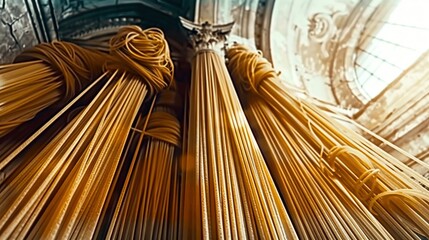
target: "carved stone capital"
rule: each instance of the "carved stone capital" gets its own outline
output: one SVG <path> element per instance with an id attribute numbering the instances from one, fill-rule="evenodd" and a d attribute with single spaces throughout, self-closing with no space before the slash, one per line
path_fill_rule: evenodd
<path id="1" fill-rule="evenodd" d="M 193 46 L 196 51 L 207 49 L 220 50 L 225 42 L 227 36 L 230 32 L 234 23 L 234 22 L 218 25 L 213 25 L 208 22 L 205 22 L 201 24 L 197 24 L 190 21 L 186 19 L 179 17 L 183 27 L 188 30 L 190 39 Z"/>

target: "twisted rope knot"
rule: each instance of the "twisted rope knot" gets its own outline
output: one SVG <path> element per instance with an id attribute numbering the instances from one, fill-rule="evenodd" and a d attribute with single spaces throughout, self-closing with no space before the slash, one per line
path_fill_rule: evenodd
<path id="1" fill-rule="evenodd" d="M 115 61 L 109 62 L 107 68 L 110 69 L 122 69 L 140 76 L 143 81 L 148 85 L 150 94 L 157 92 L 169 86 L 172 82 L 173 78 L 174 66 L 170 57 L 170 53 L 167 41 L 165 40 L 163 32 L 159 29 L 155 28 L 151 28 L 143 30 L 137 26 L 127 26 L 120 29 L 116 35 L 110 39 L 110 52 L 112 56 L 116 58 Z"/>
<path id="2" fill-rule="evenodd" d="M 62 78 L 64 82 L 64 91 L 65 93 L 63 99 L 66 101 L 74 97 L 76 93 L 83 89 L 93 79 L 99 76 L 103 70 L 103 64 L 107 57 L 103 54 L 88 50 L 71 43 L 59 41 L 54 41 L 50 43 L 42 43 L 32 48 L 25 51 L 18 56 L 16 58 L 14 62 L 24 62 L 28 61 L 41 60 L 44 62 L 55 71 L 62 75 Z"/>
<path id="3" fill-rule="evenodd" d="M 228 64 L 232 75 L 243 84 L 245 90 L 252 91 L 257 93 L 260 84 L 265 80 L 275 78 L 277 77 L 277 74 L 273 68 L 271 63 L 267 59 L 263 58 L 261 52 L 256 53 L 247 48 L 242 45 L 237 45 L 237 44 L 227 50 Z M 234 65 L 234 68 L 230 67 Z"/>

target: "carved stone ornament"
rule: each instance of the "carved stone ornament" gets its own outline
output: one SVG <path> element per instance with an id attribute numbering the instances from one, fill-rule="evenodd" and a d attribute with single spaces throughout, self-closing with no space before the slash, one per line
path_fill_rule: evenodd
<path id="1" fill-rule="evenodd" d="M 231 22 L 226 24 L 213 25 L 208 22 L 205 22 L 201 24 L 197 24 L 190 21 L 181 17 L 180 16 L 180 20 L 184 28 L 189 31 L 189 36 L 194 48 L 196 51 L 206 49 L 220 50 L 220 49 L 225 41 L 227 36 L 230 32 L 235 22 Z M 219 47 L 219 49 L 216 48 Z"/>
<path id="2" fill-rule="evenodd" d="M 336 25 L 337 19 L 345 15 L 345 13 L 339 11 L 331 14 L 325 13 L 317 13 L 312 16 L 309 20 L 308 36 L 311 41 L 321 44 L 321 50 L 323 58 L 328 58 L 329 54 L 328 47 L 327 48 L 328 43 L 334 39 L 338 31 L 338 29 Z"/>

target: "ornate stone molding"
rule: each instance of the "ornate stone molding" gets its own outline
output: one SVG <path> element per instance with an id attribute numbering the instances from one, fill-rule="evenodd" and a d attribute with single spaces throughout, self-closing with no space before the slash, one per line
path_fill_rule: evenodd
<path id="1" fill-rule="evenodd" d="M 203 24 L 197 24 L 190 21 L 186 19 L 179 17 L 183 27 L 189 31 L 189 37 L 194 48 L 197 51 L 205 49 L 220 50 L 222 47 L 222 45 L 226 40 L 227 35 L 229 34 L 234 24 L 234 22 L 218 25 L 213 25 L 208 22 L 204 22 Z"/>
<path id="2" fill-rule="evenodd" d="M 359 1 L 353 9 L 349 12 L 344 25 L 338 33 L 332 51 L 333 59 L 330 68 L 331 85 L 336 100 L 339 105 L 345 108 L 351 108 L 359 110 L 364 106 L 363 97 L 360 87 L 357 83 L 355 69 L 355 59 L 356 49 L 363 32 L 368 23 L 368 19 L 374 14 L 375 6 L 385 0 L 375 0 L 370 2 L 363 1 Z M 368 5 L 372 3 L 372 7 Z"/>
<path id="3" fill-rule="evenodd" d="M 39 42 L 49 42 L 58 38 L 58 25 L 54 11 L 54 7 L 52 1 L 53 0 L 25 0 L 29 15 L 31 16 L 33 28 L 37 35 Z"/>
<path id="4" fill-rule="evenodd" d="M 100 19 L 92 20 L 91 23 L 87 23 L 91 21 L 87 19 L 80 19 L 80 21 L 73 21 L 73 25 L 68 24 L 67 27 L 70 27 L 70 29 L 66 31 L 62 31 L 60 37 L 67 40 L 74 39 L 85 40 L 98 37 L 101 35 L 113 35 L 117 33 L 115 32 L 111 33 L 112 31 L 116 31 L 120 27 L 128 25 L 139 25 L 144 21 L 140 18 L 136 17 L 111 17 L 113 18 Z M 80 28 L 76 27 L 78 24 L 83 26 Z"/>
<path id="5" fill-rule="evenodd" d="M 329 58 L 329 52 L 328 46 L 329 42 L 336 38 L 339 29 L 336 24 L 338 18 L 344 17 L 345 13 L 339 11 L 329 14 L 320 12 L 316 13 L 310 17 L 309 21 L 308 36 L 309 40 L 320 44 L 321 57 L 325 59 Z"/>

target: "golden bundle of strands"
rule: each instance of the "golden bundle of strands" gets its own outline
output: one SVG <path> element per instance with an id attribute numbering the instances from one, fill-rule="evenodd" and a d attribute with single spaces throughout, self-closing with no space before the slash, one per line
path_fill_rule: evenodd
<path id="1" fill-rule="evenodd" d="M 138 239 L 144 238 L 149 239 L 178 239 L 179 189 L 178 175 L 179 165 L 179 154 L 177 150 L 181 145 L 180 124 L 176 116 L 178 113 L 175 109 L 180 109 L 178 96 L 174 91 L 162 91 L 157 98 L 154 110 L 149 112 L 146 118 L 139 117 L 137 124 L 133 129 L 134 146 L 130 152 L 132 160 L 125 181 L 120 187 L 120 195 L 113 207 L 114 213 L 109 216 L 106 224 L 108 231 L 103 237 L 110 239 L 121 239 L 125 238 Z M 131 149 L 127 147 L 127 152 Z"/>
<path id="2" fill-rule="evenodd" d="M 253 128 L 260 135 L 258 139 L 271 171 L 285 201 L 298 234 L 301 238 L 318 239 L 348 238 L 355 239 L 420 239 L 429 235 L 429 181 L 352 130 L 339 124 L 319 109 L 303 99 L 298 99 L 287 91 L 269 62 L 258 53 L 253 52 L 240 45 L 235 45 L 227 50 L 228 67 L 239 90 L 240 95 Z M 428 167 L 424 162 L 415 159 L 418 163 Z"/>
<path id="3" fill-rule="evenodd" d="M 111 41 L 111 54 L 114 59 L 108 63 L 106 73 L 99 78 L 107 78 L 106 82 L 90 103 L 74 118 L 42 149 L 34 148 L 27 151 L 33 158 L 10 175 L 0 186 L 0 239 L 39 238 L 43 239 L 62 238 L 66 239 L 70 238 L 87 239 L 98 236 L 98 231 L 103 231 L 103 217 L 106 213 L 107 202 L 112 198 L 111 190 L 118 178 L 119 171 L 123 165 L 122 154 L 127 145 L 127 138 L 144 101 L 162 89 L 166 88 L 172 83 L 173 69 L 168 47 L 162 32 L 157 29 L 143 30 L 137 26 L 123 27 Z M 16 159 L 27 155 L 15 155 Z"/>
<path id="4" fill-rule="evenodd" d="M 268 239 L 275 239 L 298 238 L 254 136 L 247 121 L 222 57 L 216 51 L 204 49 L 197 51 L 192 62 L 192 77 L 190 85 L 186 147 L 182 164 L 181 211 L 180 216 L 181 232 L 180 237 L 184 239 L 207 239 L 211 238 L 228 239 L 255 239 L 259 238 Z"/>
<path id="5" fill-rule="evenodd" d="M 40 44 L 30 49 L 25 51 L 16 58 L 15 63 L 0 66 L 0 137 L 5 135 L 21 124 L 31 119 L 42 110 L 62 100 L 67 102 L 101 74 L 106 55 L 93 51 L 88 50 L 71 43 L 55 41 L 54 42 Z"/>

